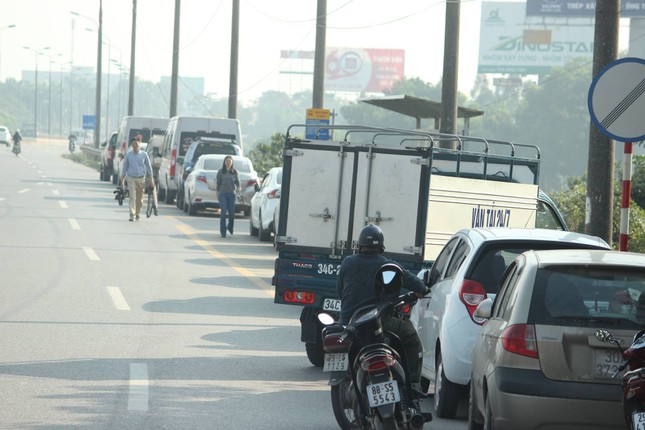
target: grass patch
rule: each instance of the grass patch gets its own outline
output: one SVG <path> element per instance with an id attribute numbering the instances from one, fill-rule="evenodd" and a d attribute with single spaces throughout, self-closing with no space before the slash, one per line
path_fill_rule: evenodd
<path id="1" fill-rule="evenodd" d="M 62 157 L 70 160 L 84 165 L 92 168 L 99 172 L 100 168 L 100 162 L 93 157 L 89 157 L 81 151 L 71 153 L 66 153 L 62 155 Z"/>

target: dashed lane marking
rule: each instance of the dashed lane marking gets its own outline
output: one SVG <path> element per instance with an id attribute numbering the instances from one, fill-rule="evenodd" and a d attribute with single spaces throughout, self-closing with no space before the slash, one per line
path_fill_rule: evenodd
<path id="1" fill-rule="evenodd" d="M 100 259 L 93 249 L 89 247 L 82 247 L 83 250 L 87 256 L 91 261 L 100 261 Z"/>
<path id="2" fill-rule="evenodd" d="M 120 289 L 121 288 L 108 286 L 107 289 L 112 299 L 117 310 L 127 310 L 127 311 L 131 310 L 127 302 Z"/>

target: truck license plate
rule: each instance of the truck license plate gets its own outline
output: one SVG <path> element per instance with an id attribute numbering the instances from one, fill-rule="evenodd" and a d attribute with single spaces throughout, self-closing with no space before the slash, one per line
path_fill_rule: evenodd
<path id="1" fill-rule="evenodd" d="M 324 299 L 323 306 L 323 310 L 326 310 L 339 312 L 340 310 L 341 304 L 341 300 L 337 299 L 330 299 L 326 298 L 328 299 Z"/>
<path id="2" fill-rule="evenodd" d="M 645 430 L 645 412 L 637 412 L 632 415 L 632 430 Z"/>
<path id="3" fill-rule="evenodd" d="M 323 370 L 325 372 L 342 371 L 346 371 L 348 368 L 348 353 L 327 353 L 325 354 Z"/>
<path id="4" fill-rule="evenodd" d="M 400 401 L 400 396 L 397 381 L 387 381 L 387 382 L 369 385 L 366 387 L 369 404 L 372 408 L 387 404 L 394 403 Z"/>
<path id="5" fill-rule="evenodd" d="M 621 352 L 619 350 L 607 349 L 596 349 L 594 356 L 595 361 L 594 364 L 594 377 L 597 378 L 608 379 L 612 378 L 619 368 L 624 362 Z"/>

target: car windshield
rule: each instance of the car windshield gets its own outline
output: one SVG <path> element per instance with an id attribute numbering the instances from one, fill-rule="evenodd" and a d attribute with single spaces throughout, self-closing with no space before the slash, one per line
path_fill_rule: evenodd
<path id="1" fill-rule="evenodd" d="M 645 270 L 637 270 L 632 268 L 561 266 L 537 270 L 528 323 L 554 325 L 625 329 L 641 329 L 645 323 Z"/>

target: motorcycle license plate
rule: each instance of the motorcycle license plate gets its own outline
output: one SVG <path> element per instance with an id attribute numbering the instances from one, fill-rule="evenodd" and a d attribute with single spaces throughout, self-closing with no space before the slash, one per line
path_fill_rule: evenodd
<path id="1" fill-rule="evenodd" d="M 327 353 L 325 354 L 323 370 L 325 372 L 342 371 L 346 371 L 348 368 L 348 353 Z"/>
<path id="2" fill-rule="evenodd" d="M 386 382 L 369 385 L 366 388 L 369 404 L 372 408 L 387 404 L 399 402 L 400 400 L 400 396 L 397 381 L 388 381 Z"/>
<path id="3" fill-rule="evenodd" d="M 637 412 L 632 415 L 632 430 L 645 430 L 645 412 Z"/>
<path id="4" fill-rule="evenodd" d="M 341 300 L 337 299 L 324 299 L 323 306 L 323 310 L 326 310 L 339 312 L 340 310 L 341 304 Z"/>
<path id="5" fill-rule="evenodd" d="M 612 349 L 596 349 L 594 356 L 594 378 L 611 379 L 618 370 L 619 367 L 623 364 L 624 360 L 620 351 Z"/>

